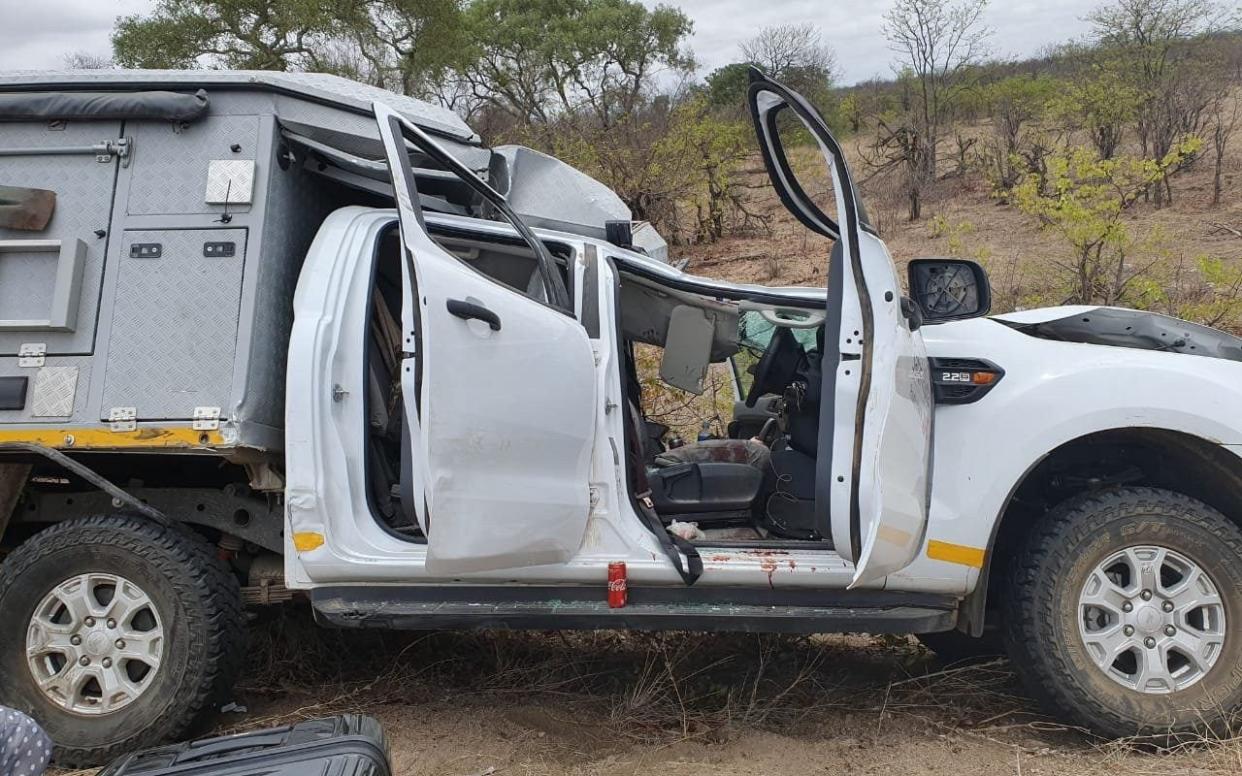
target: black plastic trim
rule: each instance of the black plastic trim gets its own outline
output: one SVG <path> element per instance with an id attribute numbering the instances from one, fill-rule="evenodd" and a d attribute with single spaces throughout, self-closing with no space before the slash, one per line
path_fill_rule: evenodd
<path id="1" fill-rule="evenodd" d="M 24 410 L 26 403 L 29 379 L 25 376 L 8 376 L 0 378 L 0 410 Z"/>
<path id="2" fill-rule="evenodd" d="M 986 359 L 967 357 L 931 357 L 929 361 L 935 403 L 941 405 L 958 405 L 974 403 L 982 399 L 1004 378 L 1005 371 L 993 362 Z M 995 379 L 989 384 L 979 385 L 946 381 L 942 378 L 945 372 L 987 372 L 997 375 Z M 954 388 L 971 389 L 963 391 L 953 391 Z"/>
<path id="3" fill-rule="evenodd" d="M 94 82 L 69 81 L 61 82 L 19 84 L 5 83 L 0 93 L 57 91 L 64 92 L 92 91 L 124 93 L 154 90 L 164 90 L 183 93 L 192 89 L 197 92 L 206 88 L 191 83 L 154 81 L 148 82 Z M 343 102 L 272 84 L 262 83 L 239 83 L 210 84 L 213 91 L 230 92 L 265 92 L 291 97 L 315 104 L 330 107 L 363 116 L 374 117 L 373 111 L 369 108 L 357 107 Z M 447 131 L 425 126 L 406 118 L 425 133 L 466 146 L 484 148 L 482 139 L 466 139 Z"/>
<path id="4" fill-rule="evenodd" d="M 594 586 L 541 587 L 510 586 L 358 586 L 317 588 L 310 593 L 317 621 L 335 627 L 421 630 L 483 628 L 582 630 L 605 629 L 818 633 L 827 632 L 920 633 L 950 630 L 956 622 L 958 602 L 950 595 L 811 589 L 668 587 L 630 587 L 627 607 L 608 609 L 606 584 Z"/>

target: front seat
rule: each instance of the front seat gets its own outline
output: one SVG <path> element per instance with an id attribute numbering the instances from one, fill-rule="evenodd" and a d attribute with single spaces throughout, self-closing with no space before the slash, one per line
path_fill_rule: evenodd
<path id="1" fill-rule="evenodd" d="M 680 520 L 716 525 L 751 521 L 754 502 L 758 499 L 768 454 L 766 446 L 751 440 L 710 440 L 665 451 L 651 433 L 641 411 L 641 388 L 632 349 L 625 348 L 627 408 L 633 438 L 626 442 L 635 445 L 643 467 L 655 511 L 665 523 Z"/>
<path id="2" fill-rule="evenodd" d="M 761 469 L 766 468 L 770 455 L 770 450 L 766 445 L 753 439 L 708 439 L 657 453 L 653 460 L 654 465 L 661 468 L 686 463 L 732 463 L 745 464 Z"/>

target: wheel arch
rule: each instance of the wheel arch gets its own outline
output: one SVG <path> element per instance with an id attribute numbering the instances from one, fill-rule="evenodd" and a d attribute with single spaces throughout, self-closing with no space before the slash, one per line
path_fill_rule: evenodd
<path id="1" fill-rule="evenodd" d="M 993 522 L 977 584 L 961 605 L 958 628 L 974 636 L 981 636 L 1001 587 L 991 581 L 992 568 L 1004 568 L 1004 561 L 1020 548 L 1027 535 L 1051 507 L 1081 493 L 1124 485 L 1142 485 L 1175 491 L 1204 502 L 1242 528 L 1242 458 L 1219 443 L 1184 431 L 1147 427 L 1127 427 L 1090 432 L 1059 444 L 1035 460 L 1012 486 Z"/>
<path id="2" fill-rule="evenodd" d="M 68 519 L 107 514 L 131 514 L 164 525 L 183 524 L 213 542 L 228 535 L 278 554 L 283 552 L 283 526 L 278 499 L 250 488 L 244 467 L 228 465 L 221 456 L 189 456 L 177 454 L 97 454 L 88 461 L 38 444 L 4 445 L 0 447 L 0 541 L 16 545 L 42 528 Z M 62 486 L 45 484 L 64 477 Z"/>

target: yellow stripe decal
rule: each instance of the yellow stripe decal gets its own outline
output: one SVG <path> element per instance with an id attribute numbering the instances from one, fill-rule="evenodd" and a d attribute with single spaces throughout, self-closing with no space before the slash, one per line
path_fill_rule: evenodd
<path id="1" fill-rule="evenodd" d="M 324 544 L 325 539 L 323 534 L 316 532 L 295 532 L 292 536 L 293 543 L 295 548 L 298 552 L 307 552 L 316 549 Z"/>
<path id="2" fill-rule="evenodd" d="M 36 444 L 63 450 L 78 450 L 202 448 L 226 445 L 220 431 L 200 431 L 187 427 L 140 427 L 133 431 L 123 432 L 114 432 L 106 428 L 92 427 L 40 428 L 14 428 L 0 429 L 0 443 L 13 442 Z"/>
<path id="3" fill-rule="evenodd" d="M 932 559 L 977 568 L 982 568 L 986 553 L 985 549 L 973 547 L 935 540 L 929 540 L 927 550 L 927 556 Z"/>

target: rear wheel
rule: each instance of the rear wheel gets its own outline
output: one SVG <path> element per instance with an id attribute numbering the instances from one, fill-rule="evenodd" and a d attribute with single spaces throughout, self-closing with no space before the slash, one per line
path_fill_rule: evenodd
<path id="1" fill-rule="evenodd" d="M 1015 667 L 1029 688 L 1055 715 L 1113 737 L 1223 731 L 1230 716 L 1242 703 L 1242 531 L 1217 511 L 1187 496 L 1149 488 L 1127 488 L 1082 496 L 1057 507 L 1037 527 L 1014 566 L 1007 588 L 1007 645 Z"/>
<path id="2" fill-rule="evenodd" d="M 13 625 L 0 630 L 0 701 L 28 713 L 42 724 L 54 741 L 56 763 L 74 767 L 100 763 L 129 750 L 179 736 L 208 712 L 230 685 L 242 655 L 243 624 L 237 581 L 204 540 L 185 530 L 134 517 L 117 515 L 66 521 L 35 535 L 0 564 L 0 621 Z"/>

